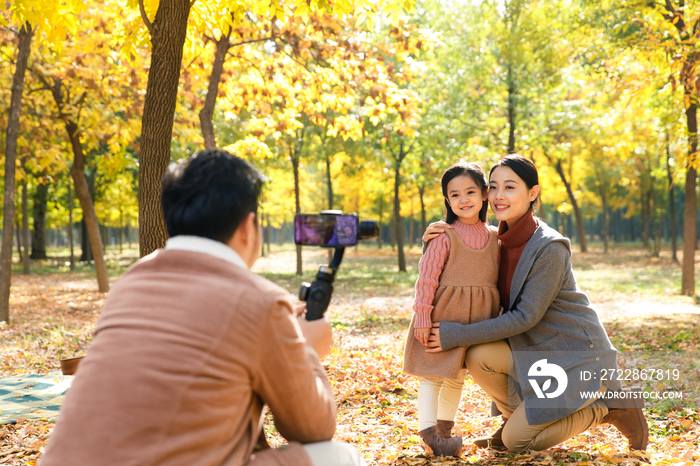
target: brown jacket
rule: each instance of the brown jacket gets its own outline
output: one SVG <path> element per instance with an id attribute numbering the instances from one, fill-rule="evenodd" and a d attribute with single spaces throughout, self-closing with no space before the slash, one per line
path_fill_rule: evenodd
<path id="1" fill-rule="evenodd" d="M 475 250 L 465 245 L 455 231 L 446 230 L 451 243 L 449 256 L 439 279 L 439 284 L 435 294 L 431 316 L 431 322 L 458 322 L 462 324 L 469 324 L 497 317 L 500 309 L 500 301 L 497 286 L 499 249 L 496 229 L 489 229 L 489 241 L 483 249 Z M 464 366 L 466 347 L 459 347 L 437 353 L 426 353 L 426 348 L 414 336 L 416 314 L 414 314 L 406 335 L 403 372 L 420 377 L 430 377 L 455 379 Z"/>
<path id="2" fill-rule="evenodd" d="M 300 444 L 330 440 L 335 431 L 336 407 L 327 377 L 316 356 L 304 342 L 286 291 L 248 270 L 206 253 L 177 250 L 159 250 L 135 264 L 115 285 L 104 306 L 95 331 L 95 337 L 67 395 L 40 466 L 109 465 L 311 465 L 310 459 Z M 264 402 L 270 406 L 278 430 L 291 444 L 286 448 L 251 455 L 261 427 L 261 412 Z"/>

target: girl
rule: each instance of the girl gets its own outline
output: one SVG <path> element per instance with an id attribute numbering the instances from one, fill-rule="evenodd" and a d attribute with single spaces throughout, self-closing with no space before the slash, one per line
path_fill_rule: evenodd
<path id="1" fill-rule="evenodd" d="M 478 322 L 498 316 L 500 302 L 497 288 L 498 272 L 498 243 L 496 231 L 485 224 L 487 211 L 487 184 L 485 174 L 477 164 L 460 162 L 445 171 L 442 177 L 441 185 L 446 211 L 446 220 L 453 228 L 430 243 L 419 263 L 419 277 L 416 283 L 416 295 L 413 307 L 414 313 L 407 335 L 404 354 L 404 372 L 421 377 L 418 395 L 419 434 L 426 454 L 460 456 L 463 438 L 450 436 L 461 395 L 465 374 L 465 346 L 437 354 L 425 352 L 433 323 L 445 320 L 466 324 Z"/>

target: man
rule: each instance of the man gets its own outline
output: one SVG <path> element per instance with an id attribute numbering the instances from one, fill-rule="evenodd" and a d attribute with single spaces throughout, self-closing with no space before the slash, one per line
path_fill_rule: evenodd
<path id="1" fill-rule="evenodd" d="M 67 396 L 41 465 L 301 465 L 361 465 L 358 451 L 346 444 L 329 442 L 335 430 L 336 407 L 328 379 L 318 360 L 329 352 L 332 336 L 327 319 L 309 322 L 295 315 L 286 291 L 249 270 L 257 259 L 262 239 L 257 212 L 263 176 L 246 161 L 220 150 L 206 150 L 171 168 L 163 179 L 162 207 L 170 238 L 164 250 L 159 250 L 137 262 L 116 283 L 97 322 L 94 339 Z M 261 432 L 263 403 L 270 407 L 277 429 L 290 442 L 286 447 L 252 452 Z"/>

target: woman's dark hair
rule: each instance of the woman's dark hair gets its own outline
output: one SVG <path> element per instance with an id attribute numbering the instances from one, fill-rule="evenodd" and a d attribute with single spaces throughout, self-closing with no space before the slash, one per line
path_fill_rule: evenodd
<path id="1" fill-rule="evenodd" d="M 488 190 L 488 186 L 485 174 L 481 167 L 475 163 L 457 162 L 446 170 L 443 174 L 441 180 L 441 188 L 444 199 L 444 203 L 446 210 L 446 215 L 445 219 L 446 223 L 453 224 L 458 217 L 452 209 L 447 198 L 447 187 L 450 181 L 459 176 L 468 176 L 475 182 L 480 189 L 483 196 Z M 488 202 L 484 201 L 482 207 L 479 212 L 479 221 L 486 222 L 488 207 Z"/>
<path id="2" fill-rule="evenodd" d="M 512 154 L 502 158 L 492 167 L 489 174 L 489 179 L 495 168 L 502 166 L 508 167 L 515 172 L 517 176 L 521 178 L 525 183 L 529 190 L 535 186 L 539 185 L 538 171 L 533 162 L 517 154 Z M 540 208 L 540 197 L 539 193 L 535 200 L 531 201 L 530 206 L 533 210 L 533 214 Z"/>
<path id="3" fill-rule="evenodd" d="M 228 242 L 244 218 L 252 212 L 256 214 L 264 180 L 264 176 L 248 162 L 228 152 L 218 149 L 209 149 L 200 152 L 185 160 L 171 165 L 162 180 L 162 207 L 168 234 L 172 237 L 179 235 L 191 235 L 209 238 L 224 243 Z"/>

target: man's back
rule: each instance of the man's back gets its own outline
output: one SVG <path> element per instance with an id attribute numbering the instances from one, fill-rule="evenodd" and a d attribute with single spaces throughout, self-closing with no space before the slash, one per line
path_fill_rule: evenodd
<path id="1" fill-rule="evenodd" d="M 247 463 L 258 433 L 262 402 L 269 404 L 279 431 L 290 441 L 311 442 L 330 440 L 335 428 L 335 405 L 328 382 L 317 358 L 308 352 L 284 290 L 243 268 L 209 254 L 178 250 L 161 250 L 137 263 L 114 286 L 98 321 L 95 338 L 68 394 L 41 466 L 76 464 L 238 465 Z M 308 458 L 300 452 L 300 461 Z"/>

